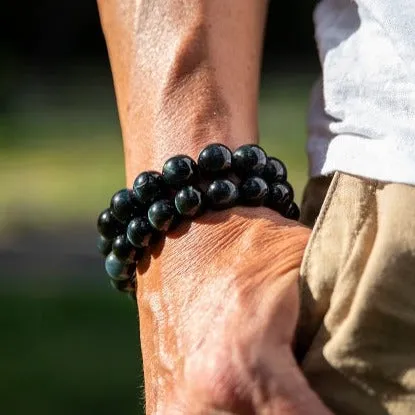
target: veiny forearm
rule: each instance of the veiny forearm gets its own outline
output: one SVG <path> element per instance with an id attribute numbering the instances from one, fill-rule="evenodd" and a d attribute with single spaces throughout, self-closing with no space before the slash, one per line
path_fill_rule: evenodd
<path id="1" fill-rule="evenodd" d="M 180 152 L 195 156 L 206 143 L 220 141 L 234 148 L 244 143 L 255 142 L 258 138 L 257 115 L 258 82 L 262 47 L 262 38 L 266 8 L 266 0 L 124 0 L 98 0 L 101 18 L 110 56 L 123 135 L 126 160 L 127 178 L 130 185 L 138 171 L 145 169 L 161 169 L 164 158 Z"/>
<path id="2" fill-rule="evenodd" d="M 327 414 L 326 410 L 308 387 L 289 351 L 298 306 L 297 283 L 298 268 L 309 232 L 266 209 L 248 210 L 241 208 L 229 215 L 223 212 L 204 216 L 203 221 L 193 224 L 186 234 L 178 239 L 166 239 L 162 254 L 153 257 L 150 268 L 139 278 L 137 298 L 139 302 L 141 338 L 145 378 L 147 413 L 170 414 L 178 404 L 178 413 L 195 414 L 214 413 L 213 409 L 227 409 L 236 413 L 303 414 Z M 102 24 L 109 52 L 123 136 L 128 186 L 139 172 L 148 169 L 160 170 L 165 159 L 175 154 L 184 153 L 194 157 L 209 142 L 223 142 L 233 149 L 242 144 L 256 142 L 258 138 L 257 111 L 258 89 L 266 0 L 98 0 Z M 240 346 L 255 368 L 258 362 L 265 362 L 266 371 L 275 369 L 276 375 L 263 387 L 262 374 L 254 370 L 252 378 L 245 358 L 228 371 L 227 366 Z M 226 296 L 238 298 L 233 308 L 229 306 Z M 267 317 L 259 319 L 256 314 L 261 305 Z M 289 369 L 282 371 L 277 359 L 285 363 Z M 281 351 L 280 344 L 285 344 L 289 359 Z M 225 385 L 211 380 L 226 377 Z M 211 378 L 207 375 L 212 369 L 212 362 L 217 362 Z M 228 331 L 230 321 L 234 321 L 234 329 Z M 252 323 L 245 325 L 247 312 Z M 265 302 L 266 294 L 273 295 Z"/>

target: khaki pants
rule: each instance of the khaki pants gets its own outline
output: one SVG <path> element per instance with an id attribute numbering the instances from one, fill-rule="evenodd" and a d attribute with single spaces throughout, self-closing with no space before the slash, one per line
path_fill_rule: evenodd
<path id="1" fill-rule="evenodd" d="M 326 195 L 330 180 L 326 178 L 312 179 L 307 186 L 303 203 L 302 221 L 312 225 L 324 199 L 323 205 L 315 223 L 302 265 L 301 294 L 301 310 L 297 336 L 296 352 L 302 368 L 312 387 L 336 415 L 381 415 L 385 414 L 415 415 L 415 187 L 401 184 L 387 183 L 364 179 L 346 174 L 336 172 Z"/>

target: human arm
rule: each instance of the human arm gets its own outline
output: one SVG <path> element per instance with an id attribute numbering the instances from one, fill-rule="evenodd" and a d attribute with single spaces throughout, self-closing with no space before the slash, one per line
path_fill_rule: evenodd
<path id="1" fill-rule="evenodd" d="M 137 296 L 140 312 L 140 330 L 144 367 L 147 413 L 209 413 L 213 408 L 241 413 L 324 414 L 328 412 L 309 388 L 292 356 L 291 345 L 298 312 L 298 292 L 297 281 L 301 259 L 310 231 L 265 208 L 238 208 L 228 212 L 210 213 L 192 225 L 185 235 L 173 235 L 166 239 L 163 250 L 152 258 L 150 267 L 139 275 Z M 182 1 L 176 0 L 99 0 L 101 18 L 110 56 L 124 141 L 127 181 L 130 186 L 138 172 L 148 169 L 160 170 L 163 160 L 175 154 L 186 153 L 193 157 L 208 143 L 221 142 L 233 149 L 245 143 L 255 143 L 258 139 L 257 105 L 262 36 L 267 5 L 265 1 L 201 0 Z"/>

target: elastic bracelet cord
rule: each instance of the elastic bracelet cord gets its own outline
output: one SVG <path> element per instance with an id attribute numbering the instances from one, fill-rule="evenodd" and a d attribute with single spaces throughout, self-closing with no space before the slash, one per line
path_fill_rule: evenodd
<path id="1" fill-rule="evenodd" d="M 233 152 L 227 147 L 221 144 L 210 144 L 200 152 L 197 162 L 185 155 L 176 155 L 165 162 L 161 173 L 154 171 L 146 171 L 138 175 L 134 182 L 132 189 L 122 189 L 116 192 L 111 199 L 110 206 L 99 215 L 97 223 L 99 235 L 97 245 L 99 252 L 106 257 L 105 268 L 110 278 L 111 286 L 122 292 L 132 294 L 136 289 L 136 270 L 138 263 L 144 259 L 146 250 L 158 242 L 160 238 L 186 220 L 191 220 L 201 215 L 208 210 L 223 210 L 237 206 L 265 206 L 292 220 L 299 220 L 300 212 L 294 201 L 294 190 L 287 180 L 287 169 L 282 161 L 274 157 L 268 157 L 264 150 L 257 145 L 243 145 Z"/>

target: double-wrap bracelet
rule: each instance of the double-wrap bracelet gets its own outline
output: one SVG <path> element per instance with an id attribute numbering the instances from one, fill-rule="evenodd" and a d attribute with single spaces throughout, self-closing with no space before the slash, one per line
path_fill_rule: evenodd
<path id="1" fill-rule="evenodd" d="M 111 199 L 110 206 L 99 215 L 97 225 L 99 236 L 97 246 L 101 254 L 105 256 L 105 268 L 110 278 L 111 285 L 122 292 L 133 293 L 136 288 L 136 265 L 145 258 L 146 251 L 170 231 L 177 227 L 182 221 L 195 219 L 207 210 L 221 210 L 237 206 L 265 206 L 274 210 L 289 219 L 298 220 L 300 214 L 298 206 L 294 202 L 294 190 L 287 180 L 287 170 L 283 162 L 276 158 L 267 156 L 264 150 L 257 145 L 243 145 L 233 152 L 227 147 L 221 144 L 210 144 L 200 152 L 197 162 L 185 155 L 178 155 L 166 160 L 161 173 L 149 170 L 138 175 L 134 182 L 132 189 L 122 189 L 115 193 Z"/>

